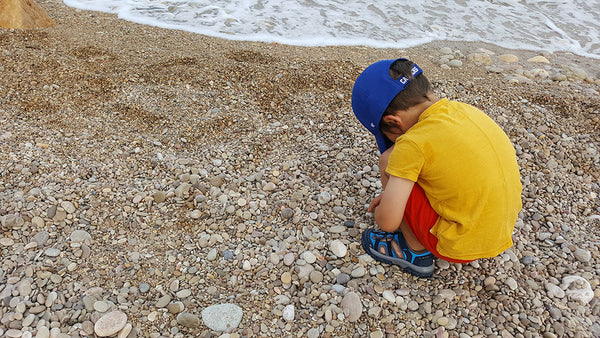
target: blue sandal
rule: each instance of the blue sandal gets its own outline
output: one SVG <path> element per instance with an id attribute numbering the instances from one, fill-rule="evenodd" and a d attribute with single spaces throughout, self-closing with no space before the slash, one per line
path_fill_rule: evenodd
<path id="1" fill-rule="evenodd" d="M 410 249 L 404 237 L 400 231 L 390 232 L 377 231 L 370 229 L 363 231 L 361 243 L 364 249 L 367 253 L 377 261 L 392 265 L 398 265 L 405 271 L 419 277 L 429 277 L 433 274 L 434 268 L 434 256 L 428 251 L 417 253 Z"/>

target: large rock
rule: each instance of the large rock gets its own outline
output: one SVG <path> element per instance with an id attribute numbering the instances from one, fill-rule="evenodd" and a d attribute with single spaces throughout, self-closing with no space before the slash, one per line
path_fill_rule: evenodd
<path id="1" fill-rule="evenodd" d="M 25 29 L 34 28 L 51 27 L 55 25 L 51 18 L 46 13 L 43 9 L 32 0 L 2 0 L 0 3 L 0 27 L 7 28 Z"/>

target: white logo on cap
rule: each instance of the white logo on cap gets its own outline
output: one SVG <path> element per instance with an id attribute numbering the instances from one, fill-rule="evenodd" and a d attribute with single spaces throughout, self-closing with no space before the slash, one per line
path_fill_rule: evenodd
<path id="1" fill-rule="evenodd" d="M 374 123 L 372 123 L 370 124 L 371 128 L 375 128 L 375 127 Z"/>

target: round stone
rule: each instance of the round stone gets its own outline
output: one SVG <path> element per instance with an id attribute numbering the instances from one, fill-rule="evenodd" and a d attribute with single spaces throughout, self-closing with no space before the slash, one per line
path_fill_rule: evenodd
<path id="1" fill-rule="evenodd" d="M 217 250 L 216 248 L 212 248 L 208 253 L 206 257 L 206 259 L 210 261 L 214 261 L 217 257 Z"/>
<path id="2" fill-rule="evenodd" d="M 149 291 L 150 287 L 151 286 L 147 283 L 142 282 L 142 283 L 139 284 L 139 291 L 142 293 L 147 293 Z"/>
<path id="3" fill-rule="evenodd" d="M 175 314 L 177 314 L 184 310 L 185 305 L 181 302 L 173 302 L 167 305 L 167 309 L 170 313 Z"/>
<path id="4" fill-rule="evenodd" d="M 347 248 L 344 243 L 341 240 L 337 239 L 330 242 L 329 247 L 332 253 L 336 256 L 340 258 L 345 257 L 347 253 Z"/>
<path id="5" fill-rule="evenodd" d="M 22 332 L 19 330 L 14 329 L 10 329 L 5 332 L 5 337 L 10 338 L 17 338 L 22 336 Z"/>
<path id="6" fill-rule="evenodd" d="M 289 272 L 285 272 L 281 275 L 281 279 L 282 283 L 286 284 L 290 284 L 292 279 L 292 277 L 290 273 Z"/>
<path id="7" fill-rule="evenodd" d="M 350 276 L 344 273 L 341 273 L 336 276 L 336 282 L 339 284 L 345 284 L 350 280 Z"/>
<path id="8" fill-rule="evenodd" d="M 69 201 L 64 201 L 62 202 L 61 203 L 61 207 L 68 213 L 73 213 L 77 210 L 76 209 L 73 203 Z"/>
<path id="9" fill-rule="evenodd" d="M 120 311 L 114 311 L 106 314 L 101 317 L 95 324 L 94 328 L 94 332 L 100 337 L 106 337 L 111 336 L 116 334 L 126 325 L 127 321 L 127 315 Z"/>
<path id="10" fill-rule="evenodd" d="M 323 274 L 319 271 L 315 271 L 317 270 L 310 272 L 310 280 L 314 283 L 320 283 L 322 280 L 323 282 Z"/>
<path id="11" fill-rule="evenodd" d="M 200 320 L 198 316 L 190 313 L 184 312 L 182 312 L 177 315 L 176 319 L 178 324 L 189 328 L 195 328 L 199 326 L 200 326 Z"/>
<path id="12" fill-rule="evenodd" d="M 294 210 L 290 208 L 285 208 L 281 210 L 281 217 L 284 219 L 288 219 L 292 218 L 294 214 Z"/>
<path id="13" fill-rule="evenodd" d="M 305 263 L 311 264 L 315 262 L 316 260 L 316 256 L 310 251 L 305 251 L 302 255 L 303 260 L 307 262 Z"/>
<path id="14" fill-rule="evenodd" d="M 234 255 L 233 251 L 229 250 L 225 250 L 223 253 L 223 255 L 224 259 L 229 260 L 233 259 Z"/>
<path id="15" fill-rule="evenodd" d="M 331 196 L 329 192 L 325 191 L 322 191 L 318 196 L 318 201 L 320 204 L 324 204 L 328 203 L 331 199 Z"/>
<path id="16" fill-rule="evenodd" d="M 161 203 L 165 201 L 166 199 L 166 195 L 165 193 L 161 191 L 158 191 L 154 193 L 153 198 L 156 203 Z"/>
<path id="17" fill-rule="evenodd" d="M 361 266 L 359 266 L 351 272 L 351 276 L 355 278 L 359 278 L 364 276 L 366 273 L 367 272 L 365 268 Z"/>
<path id="18" fill-rule="evenodd" d="M 272 264 L 277 265 L 279 262 L 280 261 L 279 256 L 278 254 L 273 252 L 269 255 L 269 259 Z"/>
<path id="19" fill-rule="evenodd" d="M 109 306 L 106 302 L 102 301 L 95 301 L 93 307 L 96 311 L 103 313 L 109 310 Z"/>
<path id="20" fill-rule="evenodd" d="M 419 305 L 416 301 L 412 300 L 407 304 L 408 309 L 412 311 L 414 311 L 418 310 L 419 306 Z"/>
<path id="21" fill-rule="evenodd" d="M 306 334 L 306 337 L 309 338 L 318 338 L 320 334 L 320 332 L 318 328 L 310 328 Z"/>
<path id="22" fill-rule="evenodd" d="M 92 237 L 89 233 L 84 230 L 76 230 L 71 233 L 70 237 L 72 242 L 77 243 L 83 243 L 83 242 L 87 243 L 91 242 Z"/>
<path id="23" fill-rule="evenodd" d="M 206 326 L 213 330 L 221 332 L 230 332 L 236 329 L 241 321 L 243 315 L 243 311 L 238 305 L 226 303 L 227 304 L 220 304 L 207 307 L 202 312 L 202 320 Z"/>
<path id="24" fill-rule="evenodd" d="M 193 219 L 198 219 L 202 216 L 202 212 L 199 210 L 196 209 L 190 212 L 190 217 Z"/>

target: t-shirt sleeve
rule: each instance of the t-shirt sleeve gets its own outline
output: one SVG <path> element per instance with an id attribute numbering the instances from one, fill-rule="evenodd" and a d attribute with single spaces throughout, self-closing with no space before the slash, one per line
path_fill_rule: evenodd
<path id="1" fill-rule="evenodd" d="M 389 158 L 386 170 L 387 173 L 394 176 L 407 179 L 411 181 L 416 182 L 422 169 L 424 162 L 424 155 L 420 148 L 413 142 L 406 140 L 401 140 L 396 143 Z"/>

